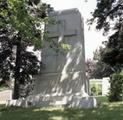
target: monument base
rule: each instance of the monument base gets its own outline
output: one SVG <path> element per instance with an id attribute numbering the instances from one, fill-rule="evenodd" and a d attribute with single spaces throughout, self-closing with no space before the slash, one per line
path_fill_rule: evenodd
<path id="1" fill-rule="evenodd" d="M 44 96 L 40 94 L 35 96 L 29 96 L 27 99 L 27 103 L 29 100 L 29 103 L 33 103 L 33 105 L 39 107 L 39 106 L 42 107 L 47 107 L 52 106 L 57 107 L 55 106 L 65 107 L 69 107 L 84 108 L 93 108 L 97 106 L 97 102 L 95 98 L 93 97 L 91 97 L 86 94 L 85 96 L 81 96 L 80 94 L 76 95 L 78 94 L 72 95 L 74 94 L 62 95 L 59 96 L 47 95 Z"/>
<path id="2" fill-rule="evenodd" d="M 95 98 L 93 97 L 91 97 L 87 95 L 84 97 L 80 95 L 76 95 L 78 94 L 74 95 L 73 94 L 71 95 L 63 95 L 59 96 L 47 95 L 44 96 L 40 94 L 36 95 L 34 95 L 30 96 L 25 99 L 19 100 L 21 99 L 17 100 L 16 99 L 16 104 L 15 101 L 15 100 L 8 101 L 7 105 L 9 106 L 13 105 L 11 106 L 15 105 L 13 106 L 29 107 L 51 107 L 49 106 L 56 107 L 61 107 L 76 108 L 93 108 L 97 106 L 97 102 Z"/>

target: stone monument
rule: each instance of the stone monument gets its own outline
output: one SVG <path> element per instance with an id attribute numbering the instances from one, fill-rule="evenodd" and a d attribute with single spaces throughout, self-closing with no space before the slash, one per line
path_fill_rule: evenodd
<path id="1" fill-rule="evenodd" d="M 42 63 L 45 64 L 43 69 L 41 70 L 41 74 L 37 76 L 36 76 L 34 93 L 35 97 L 32 101 L 34 102 L 35 100 L 35 104 L 39 106 L 58 105 L 63 105 L 73 107 L 93 107 L 94 105 L 94 99 L 88 96 L 88 81 L 86 77 L 85 70 L 85 58 L 84 37 L 84 28 L 83 19 L 78 9 L 68 9 L 70 10 L 57 11 L 51 14 L 51 18 L 55 20 L 55 24 L 48 24 L 45 29 L 48 31 L 48 37 L 57 44 L 58 43 L 64 43 L 69 45 L 69 49 L 68 50 L 64 50 L 61 52 L 55 50 L 50 47 L 50 43 L 46 42 L 43 50 L 41 55 L 42 57 Z M 31 97 L 27 98 L 31 100 Z"/>

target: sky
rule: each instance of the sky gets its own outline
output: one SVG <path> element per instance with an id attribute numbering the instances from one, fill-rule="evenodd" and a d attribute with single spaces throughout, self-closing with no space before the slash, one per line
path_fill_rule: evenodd
<path id="1" fill-rule="evenodd" d="M 42 0 L 42 1 L 47 3 L 50 4 L 51 4 L 51 5 L 54 9 L 55 10 L 60 10 L 74 8 L 78 8 L 84 18 L 84 29 L 85 45 L 85 55 L 86 59 L 93 58 L 93 51 L 95 51 L 95 49 L 96 49 L 103 43 L 101 42 L 106 40 L 106 36 L 105 38 L 102 34 L 102 32 L 100 32 L 96 31 L 95 27 L 93 26 L 92 25 L 91 30 L 88 30 L 89 27 L 86 22 L 88 18 L 91 18 L 91 14 L 89 13 L 93 12 L 96 7 L 96 0 Z"/>

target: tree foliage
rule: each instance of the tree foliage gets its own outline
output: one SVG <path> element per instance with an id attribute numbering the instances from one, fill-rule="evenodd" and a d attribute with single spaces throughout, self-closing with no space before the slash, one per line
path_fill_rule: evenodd
<path id="1" fill-rule="evenodd" d="M 88 77 L 91 78 L 102 79 L 104 77 L 108 77 L 114 72 L 115 72 L 114 68 L 106 64 L 102 61 L 102 57 L 101 56 L 104 49 L 103 47 L 99 47 L 99 49 L 96 49 L 93 54 L 94 54 L 93 60 L 89 59 L 86 61 L 86 72 L 88 73 Z"/>
<path id="2" fill-rule="evenodd" d="M 94 77 L 92 75 L 95 70 L 96 65 L 95 67 L 96 64 L 95 61 L 91 60 L 92 59 L 87 59 L 85 63 L 86 67 L 86 74 L 89 79 Z"/>
<path id="3" fill-rule="evenodd" d="M 109 101 L 111 102 L 118 101 L 122 101 L 123 99 L 123 75 L 119 74 L 120 73 L 116 73 L 112 75 L 110 82 L 111 85 L 110 90 L 108 97 Z"/>
<path id="4" fill-rule="evenodd" d="M 116 70 L 121 70 L 123 66 L 123 1 L 121 0 L 97 0 L 97 6 L 93 13 L 92 12 L 93 17 L 90 21 L 90 23 L 96 22 L 96 28 L 99 30 L 103 29 L 104 30 L 104 34 L 106 34 L 110 33 L 109 38 L 106 44 L 106 47 L 103 52 L 102 57 L 103 62 L 110 65 L 110 66 L 114 66 L 118 69 Z"/>
<path id="5" fill-rule="evenodd" d="M 0 77 L 2 82 L 9 80 L 13 78 L 15 79 L 14 88 L 14 94 L 13 98 L 16 99 L 20 97 L 21 97 L 21 91 L 22 85 L 26 91 L 24 96 L 28 95 L 28 90 L 31 88 L 25 89 L 25 85 L 28 88 L 29 86 L 32 82 L 30 74 L 31 75 L 33 75 L 37 73 L 39 69 L 39 62 L 37 58 L 34 54 L 35 53 L 27 51 L 27 47 L 33 45 L 35 50 L 41 48 L 41 37 L 43 33 L 42 32 L 43 30 L 41 26 L 47 19 L 48 15 L 48 12 L 52 9 L 49 5 L 41 3 L 41 1 L 39 0 L 1 0 L 0 3 Z"/>
<path id="6" fill-rule="evenodd" d="M 90 21 L 91 23 L 96 22 L 96 29 L 100 30 L 103 29 L 104 31 L 104 35 L 108 34 L 108 41 L 106 42 L 104 50 L 102 52 L 101 57 L 103 62 L 111 66 L 115 70 L 116 74 L 113 74 L 111 77 L 111 86 L 110 90 L 109 99 L 111 101 L 117 101 L 122 100 L 122 96 L 123 94 L 122 92 L 123 78 L 119 73 L 123 68 L 123 0 L 97 0 L 97 6 L 93 13 L 92 12 L 93 17 Z"/>
<path id="7" fill-rule="evenodd" d="M 96 66 L 95 70 L 92 75 L 92 76 L 96 78 L 100 78 L 100 79 L 104 77 L 108 77 L 114 72 L 115 72 L 114 68 L 110 66 L 103 62 L 102 58 L 102 54 L 103 54 L 105 48 L 101 47 L 100 46 L 98 50 L 97 48 L 94 52 L 94 57 L 93 58 L 95 62 L 96 60 L 96 65 L 94 66 Z"/>

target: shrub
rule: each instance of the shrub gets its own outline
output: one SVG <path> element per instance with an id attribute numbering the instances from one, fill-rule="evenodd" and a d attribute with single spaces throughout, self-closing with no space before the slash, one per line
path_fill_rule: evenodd
<path id="1" fill-rule="evenodd" d="M 118 101 L 122 101 L 123 97 L 123 75 L 120 74 L 120 73 L 116 73 L 112 75 L 110 81 L 111 86 L 110 87 L 110 91 L 108 97 L 109 101 L 111 102 Z"/>

